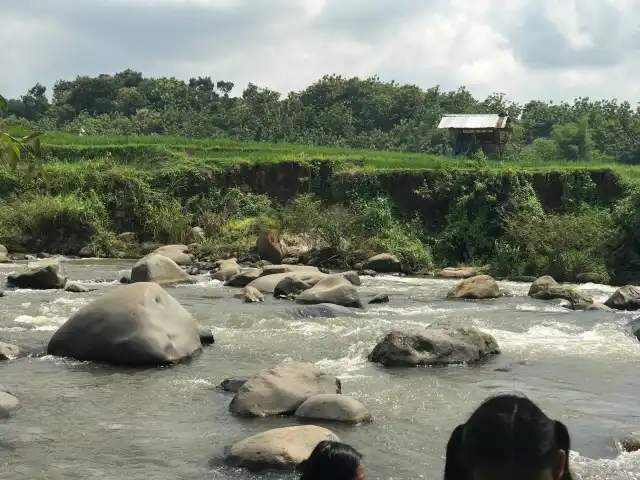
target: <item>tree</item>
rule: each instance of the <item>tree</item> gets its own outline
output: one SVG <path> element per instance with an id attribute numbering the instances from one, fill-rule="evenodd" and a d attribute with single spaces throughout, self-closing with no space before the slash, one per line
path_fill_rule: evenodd
<path id="1" fill-rule="evenodd" d="M 27 168 L 27 174 L 32 175 L 38 173 L 43 174 L 42 165 L 42 158 L 40 138 L 43 132 L 37 132 L 31 133 L 18 137 L 12 132 L 19 129 L 9 126 L 4 118 L 0 118 L 0 159 L 8 161 L 10 168 L 16 170 L 25 152 L 28 159 Z M 8 106 L 7 100 L 0 94 L 0 110 L 5 110 Z"/>

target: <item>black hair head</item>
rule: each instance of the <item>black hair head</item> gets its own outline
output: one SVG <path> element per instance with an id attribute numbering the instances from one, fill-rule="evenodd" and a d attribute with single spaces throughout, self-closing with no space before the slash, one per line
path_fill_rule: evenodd
<path id="1" fill-rule="evenodd" d="M 307 460 L 301 465 L 302 473 L 300 480 L 354 480 L 357 469 L 361 462 L 362 455 L 352 447 L 344 443 L 333 441 L 322 441 L 316 446 Z"/>
<path id="2" fill-rule="evenodd" d="M 570 437 L 567 429 L 561 422 L 555 421 L 546 416 L 538 406 L 526 397 L 515 395 L 500 395 L 488 399 L 477 408 L 466 423 L 457 427 L 452 434 L 448 444 L 444 480 L 471 480 L 471 471 L 482 467 L 509 464 L 523 465 L 532 471 L 540 471 L 553 466 L 559 451 L 564 450 L 566 457 L 562 480 L 571 480 L 569 465 Z"/>

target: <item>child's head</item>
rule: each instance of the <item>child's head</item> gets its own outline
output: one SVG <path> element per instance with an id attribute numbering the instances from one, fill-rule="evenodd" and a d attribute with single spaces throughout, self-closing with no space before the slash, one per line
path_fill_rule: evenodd
<path id="1" fill-rule="evenodd" d="M 344 443 L 333 441 L 322 441 L 315 448 L 307 460 L 303 463 L 301 480 L 364 480 L 364 468 L 361 460 L 362 458 L 361 454 L 352 447 Z"/>
<path id="2" fill-rule="evenodd" d="M 566 426 L 560 422 L 551 420 L 529 399 L 515 395 L 501 395 L 489 399 L 477 408 L 466 423 L 455 428 L 447 445 L 447 453 L 444 480 L 571 480 L 569 464 L 570 439 Z"/>

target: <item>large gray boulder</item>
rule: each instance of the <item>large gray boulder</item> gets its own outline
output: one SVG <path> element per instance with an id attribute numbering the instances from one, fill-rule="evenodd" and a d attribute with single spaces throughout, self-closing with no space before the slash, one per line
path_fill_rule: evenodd
<path id="1" fill-rule="evenodd" d="M 2 342 L 0 342 L 0 360 L 10 360 L 15 359 L 21 356 L 21 352 L 20 348 L 14 345 Z"/>
<path id="2" fill-rule="evenodd" d="M 188 252 L 189 249 L 187 245 L 181 244 L 173 244 L 171 245 L 161 246 L 153 251 L 152 253 L 162 255 L 170 259 L 177 264 L 182 266 L 191 265 L 193 262 L 193 258 Z"/>
<path id="3" fill-rule="evenodd" d="M 266 470 L 293 470 L 309 457 L 315 447 L 322 441 L 339 441 L 339 437 L 329 430 L 318 426 L 309 425 L 272 429 L 252 436 L 236 443 L 230 448 L 226 456 L 225 461 L 229 466 L 246 469 L 252 472 L 258 472 Z"/>
<path id="4" fill-rule="evenodd" d="M 502 293 L 497 282 L 491 277 L 487 275 L 480 275 L 461 280 L 448 291 L 447 298 L 466 299 L 489 299 L 501 297 Z"/>
<path id="5" fill-rule="evenodd" d="M 0 244 L 0 254 L 5 255 L 5 257 L 9 253 L 7 248 L 4 245 Z"/>
<path id="6" fill-rule="evenodd" d="M 324 393 L 341 393 L 341 381 L 334 376 L 324 372 L 311 364 L 295 362 L 285 362 L 275 367 L 263 370 L 243 384 L 228 407 L 231 412 L 241 416 L 250 417 L 255 417 L 275 415 L 292 415 L 303 402 L 312 396 Z"/>
<path id="7" fill-rule="evenodd" d="M 487 356 L 501 353 L 500 349 L 495 339 L 490 335 L 471 327 L 437 325 L 420 329 L 405 331 L 391 331 L 378 343 L 368 356 L 368 360 L 388 367 L 437 366 L 477 362 Z"/>
<path id="8" fill-rule="evenodd" d="M 312 266 L 292 265 L 287 264 L 283 265 L 279 264 L 277 265 L 265 265 L 262 269 L 261 276 L 267 276 L 271 275 L 291 273 L 312 274 L 317 274 L 322 272 L 316 267 Z"/>
<path id="9" fill-rule="evenodd" d="M 628 323 L 628 327 L 631 334 L 635 336 L 639 341 L 640 339 L 640 317 L 636 317 L 638 318 L 633 319 Z"/>
<path id="10" fill-rule="evenodd" d="M 640 287 L 630 285 L 626 285 L 616 290 L 605 303 L 606 306 L 618 310 L 635 311 L 640 309 Z"/>
<path id="11" fill-rule="evenodd" d="M 140 282 L 115 288 L 78 311 L 54 333 L 48 345 L 47 353 L 51 355 L 74 358 L 82 361 L 93 361 L 117 365 L 138 366 L 149 366 L 171 364 L 190 357 L 201 349 L 201 343 L 198 326 L 189 312 L 163 288 L 156 283 Z"/>
<path id="12" fill-rule="evenodd" d="M 191 277 L 171 259 L 164 255 L 153 253 L 144 257 L 137 262 L 132 269 L 131 274 L 131 283 L 142 282 L 153 282 L 161 285 L 191 282 Z"/>
<path id="13" fill-rule="evenodd" d="M 563 299 L 569 301 L 573 310 L 583 310 L 594 303 L 592 298 L 584 292 L 571 286 L 558 284 L 551 276 L 543 276 L 535 280 L 529 290 L 528 295 L 534 299 L 543 300 L 550 300 Z"/>
<path id="14" fill-rule="evenodd" d="M 381 273 L 398 273 L 402 271 L 402 265 L 398 258 L 391 254 L 387 253 L 381 253 L 370 258 L 363 264 L 362 269 L 365 270 L 372 270 Z"/>
<path id="15" fill-rule="evenodd" d="M 12 262 L 11 258 L 7 255 L 2 253 L 0 253 L 0 264 L 12 263 L 10 262 Z"/>
<path id="16" fill-rule="evenodd" d="M 311 286 L 316 284 L 323 279 L 330 276 L 319 271 L 315 272 L 302 270 L 303 271 L 296 271 L 264 275 L 248 284 L 254 288 L 255 288 L 265 294 L 273 294 L 279 282 L 286 278 L 295 276 L 299 280 L 303 281 Z"/>
<path id="17" fill-rule="evenodd" d="M 532 284 L 528 292 L 528 296 L 532 297 L 542 291 L 546 290 L 550 287 L 560 286 L 553 277 L 549 276 L 550 275 L 546 275 L 536 279 Z"/>
<path id="18" fill-rule="evenodd" d="M 307 420 L 320 420 L 351 423 L 355 424 L 370 421 L 372 417 L 366 407 L 360 402 L 354 398 L 346 395 L 338 394 L 320 394 L 309 398 L 296 410 L 295 415 L 297 418 Z"/>
<path id="19" fill-rule="evenodd" d="M 0 384 L 0 418 L 8 418 L 16 411 L 22 407 L 21 403 L 17 397 L 16 397 L 4 387 Z"/>
<path id="20" fill-rule="evenodd" d="M 336 274 L 343 277 L 347 280 L 353 285 L 356 286 L 360 286 L 362 283 L 360 277 L 356 271 L 347 271 Z"/>
<path id="21" fill-rule="evenodd" d="M 309 304 L 330 303 L 347 307 L 362 308 L 362 302 L 355 287 L 347 280 L 343 277 L 338 275 L 332 275 L 323 279 L 315 285 L 302 293 L 296 298 L 296 302 L 300 304 Z"/>
<path id="22" fill-rule="evenodd" d="M 224 286 L 235 287 L 244 287 L 261 276 L 262 269 L 256 268 L 252 268 L 247 270 L 241 271 L 225 281 Z"/>
<path id="23" fill-rule="evenodd" d="M 29 263 L 26 271 L 17 274 L 9 275 L 7 279 L 7 286 L 14 288 L 19 288 L 43 290 L 48 289 L 63 289 L 67 281 L 65 260 L 54 257 L 40 260 Z"/>

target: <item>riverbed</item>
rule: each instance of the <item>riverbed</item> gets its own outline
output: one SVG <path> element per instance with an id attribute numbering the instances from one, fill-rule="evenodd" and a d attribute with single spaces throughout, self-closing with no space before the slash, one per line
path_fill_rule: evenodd
<path id="1" fill-rule="evenodd" d="M 239 419 L 227 412 L 231 396 L 214 388 L 226 377 L 243 377 L 287 359 L 310 362 L 342 378 L 343 392 L 356 397 L 370 409 L 375 422 L 357 427 L 327 426 L 363 453 L 368 479 L 442 479 L 445 447 L 450 431 L 490 394 L 516 391 L 531 397 L 550 415 L 566 423 L 574 441 L 573 470 L 584 480 L 640 480 L 640 454 L 618 454 L 612 439 L 640 429 L 638 368 L 640 364 L 640 343 L 624 330 L 631 314 L 569 311 L 559 306 L 525 297 L 529 284 L 501 282 L 515 296 L 489 301 L 448 301 L 444 296 L 454 281 L 390 276 L 364 277 L 360 292 L 364 299 L 383 291 L 391 297 L 388 305 L 372 306 L 356 318 L 294 318 L 292 302 L 269 299 L 263 304 L 245 304 L 233 296 L 237 291 L 201 275 L 196 284 L 168 288 L 172 295 L 215 334 L 216 343 L 190 362 L 172 367 L 146 370 L 125 370 L 49 357 L 21 359 L 0 364 L 0 383 L 20 398 L 24 407 L 8 420 L 0 420 L 0 462 L 3 480 L 162 480 L 249 479 L 252 475 L 220 465 L 225 447 L 245 437 L 270 428 L 297 424 L 294 419 Z M 456 319 L 494 334 L 504 353 L 478 367 L 387 369 L 366 362 L 366 356 L 383 334 L 393 328 L 420 326 L 441 319 Z M 8 291 L 0 301 L 0 341 L 35 347 L 46 344 L 54 331 L 74 312 L 109 289 L 118 288 L 118 278 L 131 267 L 132 262 L 99 260 L 71 261 L 68 270 L 70 279 L 98 290 L 88 293 L 22 290 Z M 600 301 L 616 290 L 609 286 L 589 284 L 580 286 Z M 8 274 L 21 268 L 18 264 L 0 265 L 0 285 Z M 290 474 L 267 474 L 263 479 L 294 479 Z"/>

